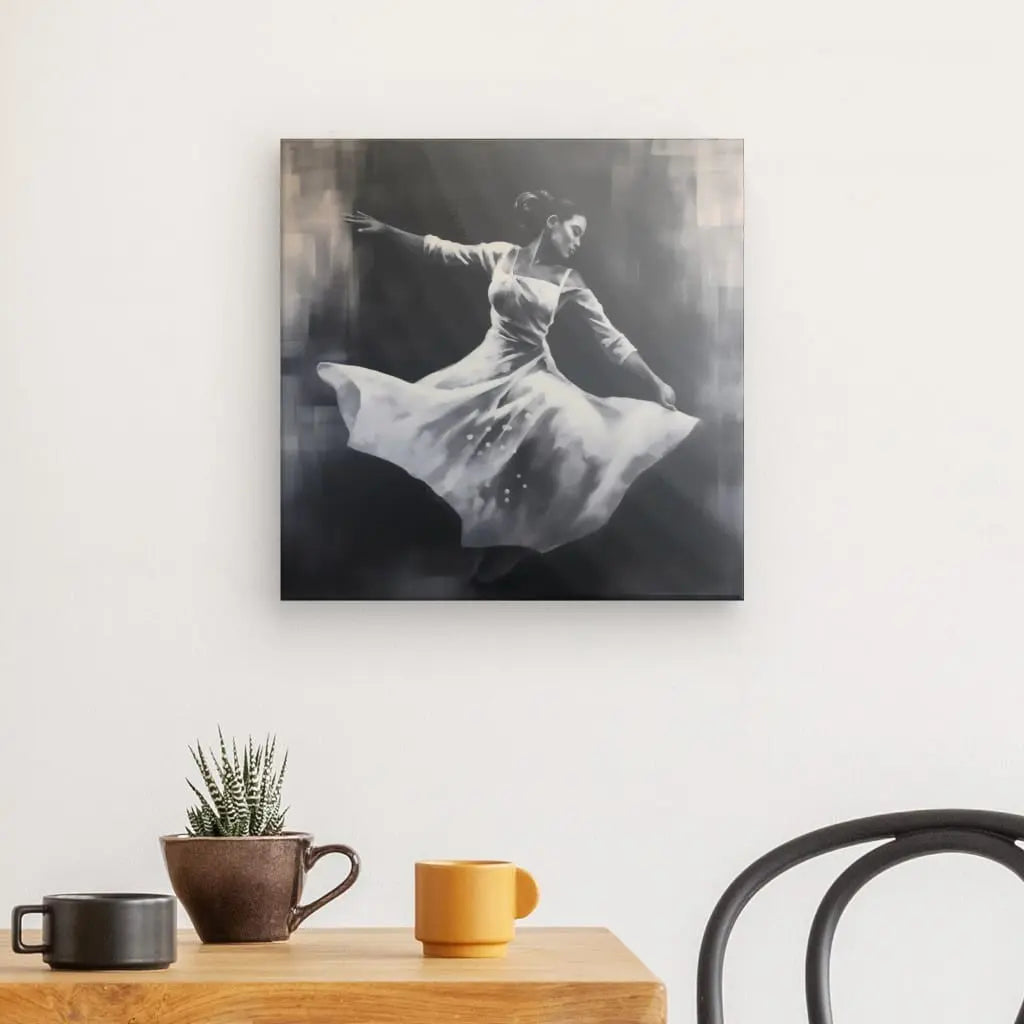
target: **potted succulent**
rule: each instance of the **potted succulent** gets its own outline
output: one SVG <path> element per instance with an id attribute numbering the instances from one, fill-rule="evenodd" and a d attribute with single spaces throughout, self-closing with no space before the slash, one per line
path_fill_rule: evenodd
<path id="1" fill-rule="evenodd" d="M 286 752 L 279 768 L 275 764 L 276 738 L 255 746 L 250 736 L 240 755 L 233 739 L 229 749 L 218 726 L 219 753 L 211 749 L 208 758 L 197 741 L 196 750 L 189 749 L 206 791 L 186 780 L 199 802 L 188 809 L 186 833 L 160 837 L 171 884 L 203 942 L 252 942 L 285 940 L 306 917 L 353 886 L 359 872 L 359 859 L 355 851 L 342 844 L 314 846 L 310 833 L 284 831 L 286 811 L 281 808 L 282 789 L 287 760 Z M 352 864 L 344 881 L 311 904 L 299 905 L 306 873 L 316 861 L 327 853 L 342 853 Z"/>

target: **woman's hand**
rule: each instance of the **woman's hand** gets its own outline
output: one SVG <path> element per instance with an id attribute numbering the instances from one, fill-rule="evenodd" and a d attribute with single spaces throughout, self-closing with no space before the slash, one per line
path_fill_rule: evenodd
<path id="1" fill-rule="evenodd" d="M 422 255 L 424 250 L 424 240 L 423 236 L 408 232 L 373 217 L 359 210 L 343 214 L 344 221 L 354 226 L 356 233 L 362 233 L 374 235 L 386 235 L 389 242 L 394 241 L 409 252 L 416 255 Z"/>
<path id="2" fill-rule="evenodd" d="M 666 408 L 671 410 L 675 410 L 676 395 L 673 388 L 660 379 L 655 379 L 655 393 L 654 397 L 657 402 Z"/>
<path id="3" fill-rule="evenodd" d="M 670 410 L 677 411 L 675 406 L 676 396 L 673 388 L 659 378 L 635 350 L 630 353 L 622 364 L 625 370 L 638 382 L 640 393 L 647 396 L 651 400 Z"/>
<path id="4" fill-rule="evenodd" d="M 388 225 L 381 221 L 369 215 L 357 210 L 352 213 L 348 213 L 344 214 L 344 220 L 348 223 L 353 225 L 357 233 L 377 234 L 381 234 L 388 230 Z"/>

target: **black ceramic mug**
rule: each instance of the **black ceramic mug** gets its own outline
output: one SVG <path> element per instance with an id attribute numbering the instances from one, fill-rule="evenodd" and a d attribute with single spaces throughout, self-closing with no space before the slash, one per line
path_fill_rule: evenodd
<path id="1" fill-rule="evenodd" d="M 11 920 L 11 940 L 14 953 L 42 954 L 43 960 L 53 968 L 71 970 L 158 969 L 167 967 L 176 960 L 176 901 L 173 896 L 158 894 L 98 893 L 94 894 L 65 894 L 46 896 L 39 905 L 20 905 L 13 908 Z M 22 936 L 23 918 L 31 914 L 40 914 L 42 918 L 42 943 L 26 945 Z"/>

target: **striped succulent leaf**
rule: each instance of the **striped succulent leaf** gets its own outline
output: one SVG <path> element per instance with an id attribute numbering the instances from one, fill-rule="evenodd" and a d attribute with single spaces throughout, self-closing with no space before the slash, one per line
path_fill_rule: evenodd
<path id="1" fill-rule="evenodd" d="M 202 829 L 202 835 L 213 836 L 224 835 L 219 820 L 213 811 L 207 806 L 200 809 L 200 814 Z"/>
<path id="2" fill-rule="evenodd" d="M 189 747 L 190 752 L 200 771 L 203 781 L 206 786 L 219 817 L 226 820 L 227 814 L 227 807 L 223 792 L 215 780 L 204 755 L 201 746 L 197 741 L 195 752 Z M 216 760 L 211 752 L 211 757 L 216 765 Z"/>
<path id="3" fill-rule="evenodd" d="M 194 761 L 200 772 L 203 781 L 211 795 L 214 795 L 218 790 L 212 774 L 207 763 L 201 747 L 197 741 L 197 747 L 194 751 L 191 746 L 188 749 Z"/>
<path id="4" fill-rule="evenodd" d="M 212 754 L 214 765 L 220 779 L 222 800 L 219 806 L 221 820 L 224 826 L 226 835 L 231 836 L 238 835 L 239 826 L 237 813 L 231 790 L 229 779 L 231 771 L 230 762 L 219 760 Z"/>
<path id="5" fill-rule="evenodd" d="M 216 818 L 216 812 L 210 804 L 206 797 L 190 780 L 186 780 L 193 793 L 198 797 L 200 804 L 197 810 L 201 812 L 205 810 L 212 816 Z"/>
<path id="6" fill-rule="evenodd" d="M 272 772 L 276 746 L 276 737 L 270 741 L 266 757 L 264 762 L 262 775 L 260 783 L 260 794 L 259 798 L 261 803 L 267 800 Z"/>

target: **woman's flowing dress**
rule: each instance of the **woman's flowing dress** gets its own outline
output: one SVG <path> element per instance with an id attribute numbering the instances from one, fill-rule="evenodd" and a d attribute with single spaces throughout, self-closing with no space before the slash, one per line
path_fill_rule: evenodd
<path id="1" fill-rule="evenodd" d="M 609 321 L 592 290 L 568 283 L 568 269 L 554 282 L 513 272 L 517 247 L 505 241 L 465 245 L 426 235 L 424 254 L 447 264 L 480 268 L 488 274 L 491 324 L 480 345 L 459 361 L 413 383 L 359 366 L 330 362 L 318 363 L 318 374 L 333 387 L 349 432 L 349 447 L 387 460 L 425 483 L 460 515 L 464 547 L 519 546 L 545 552 L 590 533 L 607 521 L 636 477 L 685 439 L 699 420 L 654 402 L 623 397 L 601 398 L 581 390 L 556 368 L 546 338 L 557 311 L 572 303 L 581 308 L 596 339 L 614 361 L 622 362 L 636 349 Z"/>

